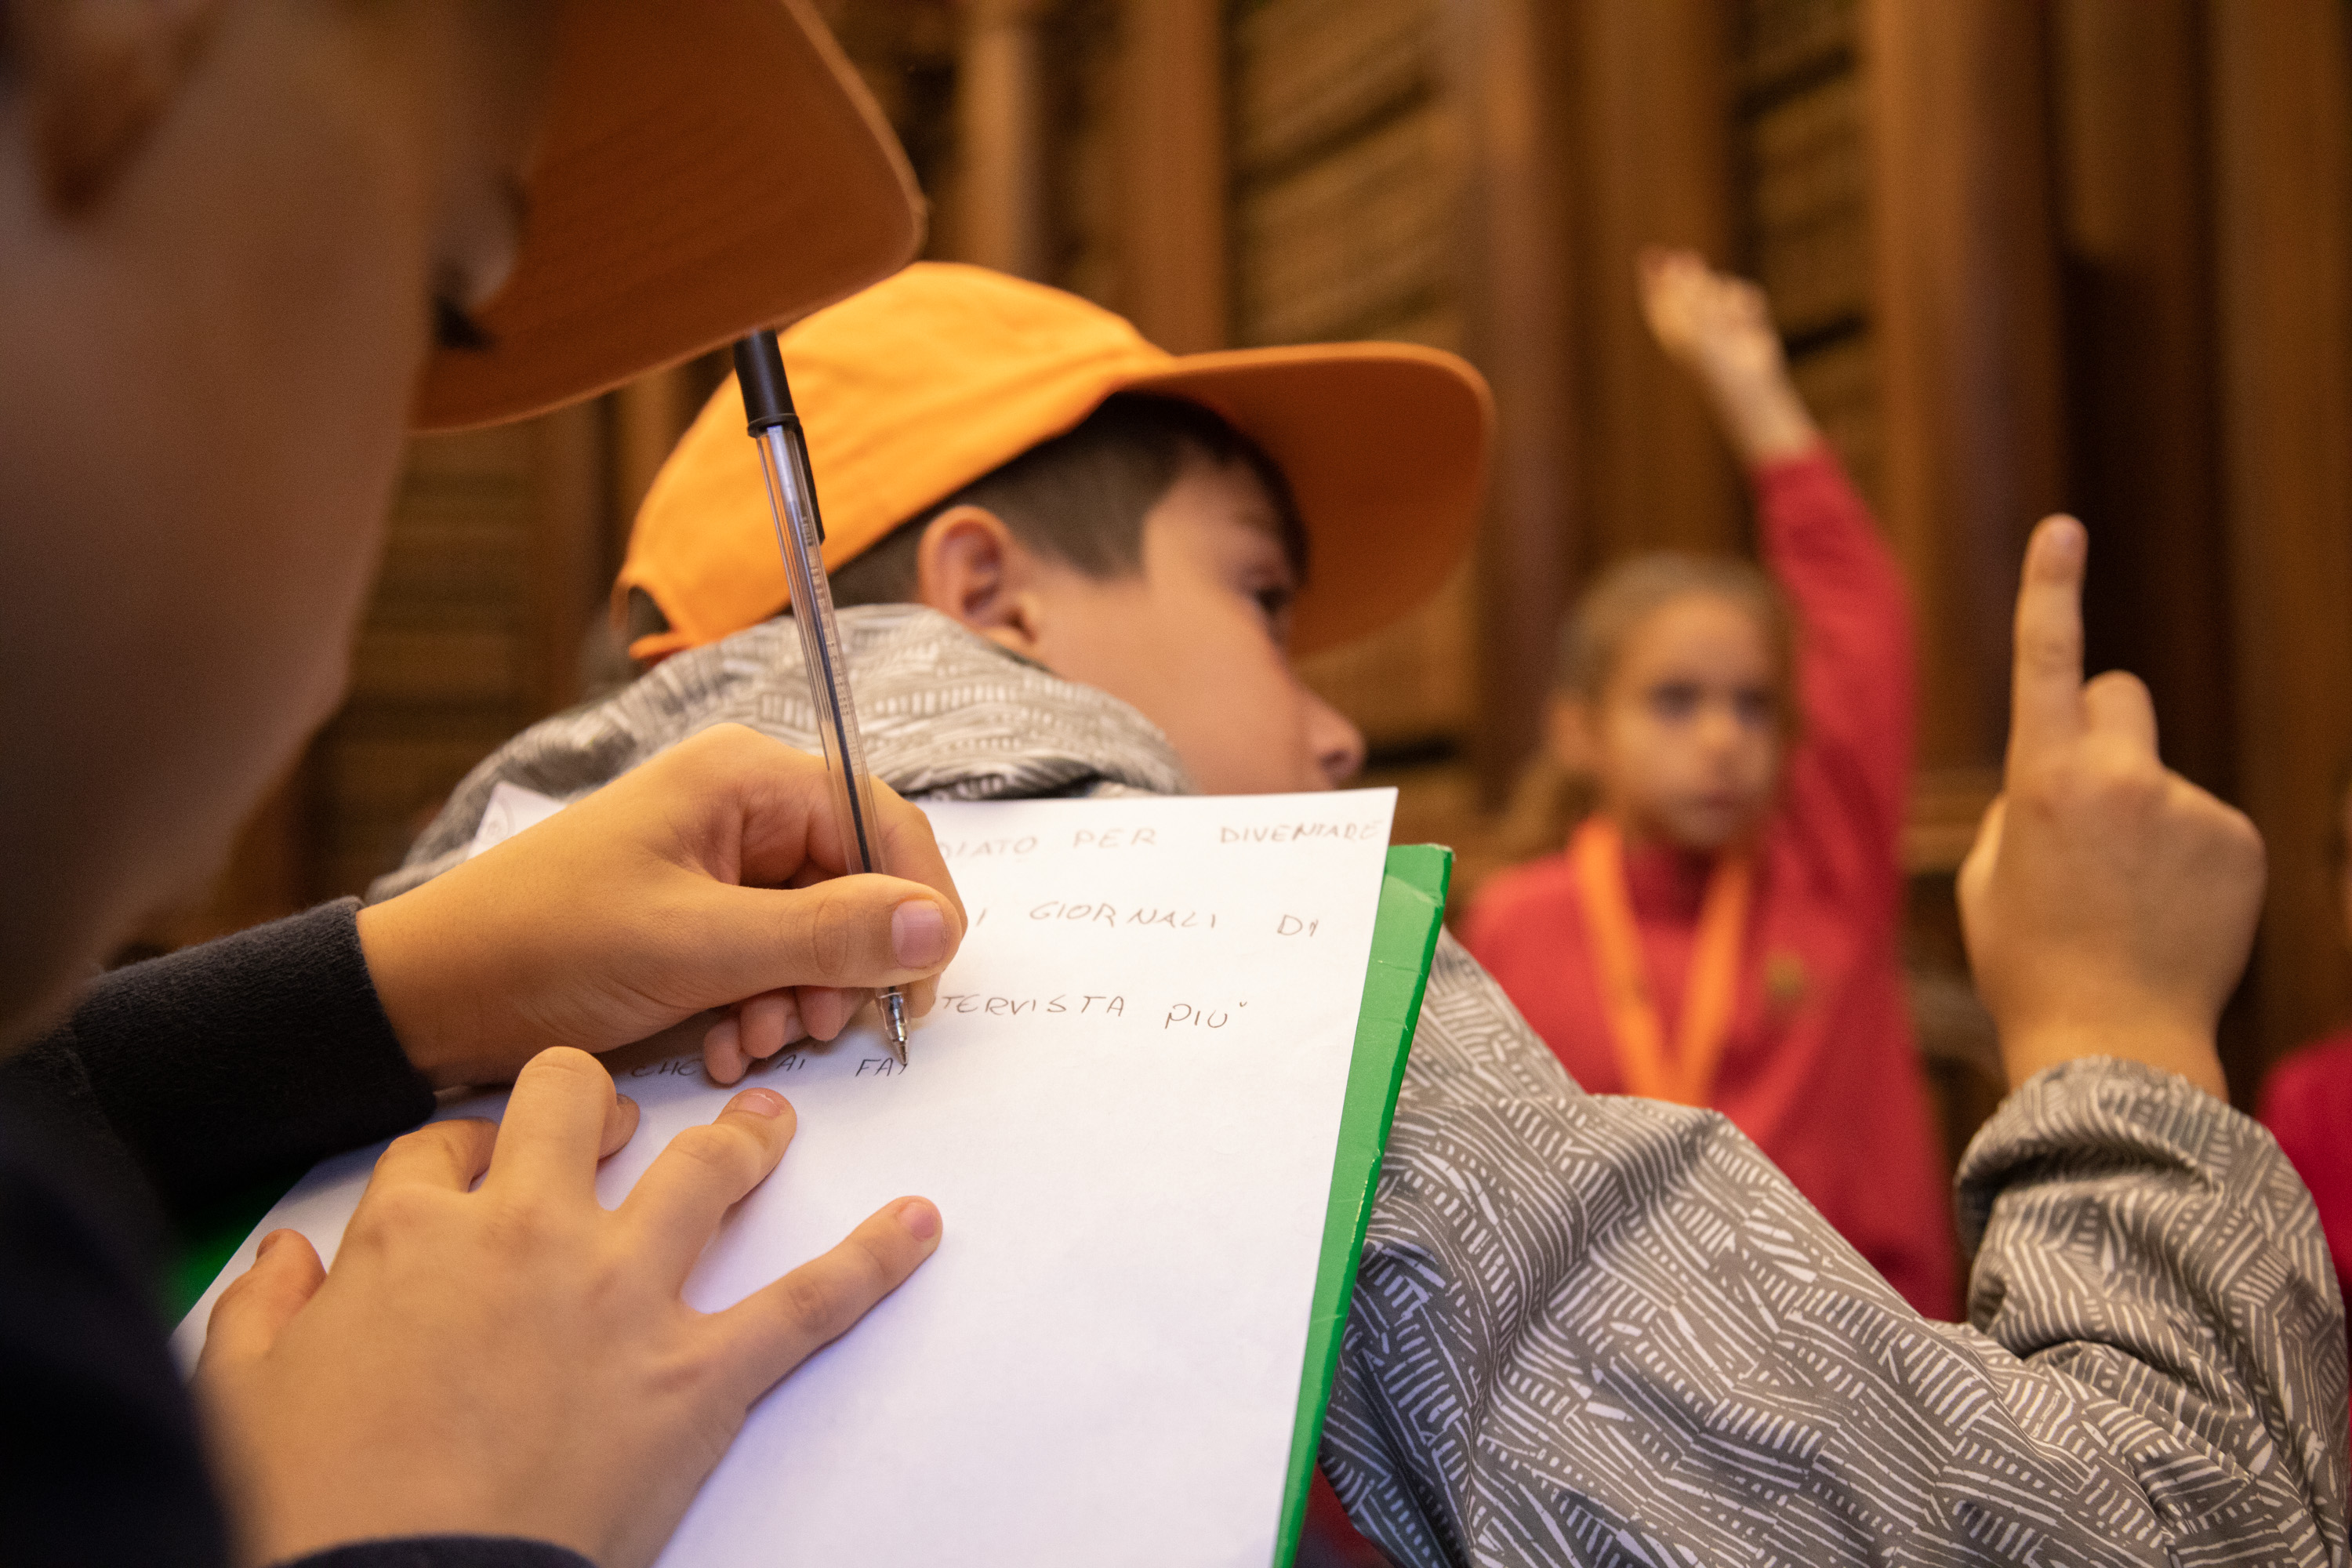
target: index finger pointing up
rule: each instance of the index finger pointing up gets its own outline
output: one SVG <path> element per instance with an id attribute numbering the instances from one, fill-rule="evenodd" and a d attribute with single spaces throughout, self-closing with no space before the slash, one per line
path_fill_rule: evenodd
<path id="1" fill-rule="evenodd" d="M 2074 740 L 2083 731 L 2083 629 L 2080 602 L 2087 545 L 2085 530 L 2072 517 L 2057 514 L 2039 523 L 2028 544 L 2015 614 L 2010 764 Z"/>

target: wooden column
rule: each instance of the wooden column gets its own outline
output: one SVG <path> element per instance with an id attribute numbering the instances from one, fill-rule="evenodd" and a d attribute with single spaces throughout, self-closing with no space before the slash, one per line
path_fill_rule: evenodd
<path id="1" fill-rule="evenodd" d="M 957 111 L 961 163 L 957 258 L 1028 279 L 1043 279 L 1048 267 L 1038 0 L 969 0 L 958 74 Z"/>
<path id="2" fill-rule="evenodd" d="M 1575 101 L 1565 154 L 1573 159 L 1570 227 L 1575 247 L 1580 424 L 1584 433 L 1580 485 L 1586 535 L 1579 563 L 1589 573 L 1618 554 L 1665 548 L 1718 552 L 1738 548 L 1743 538 L 1741 489 L 1736 464 L 1697 389 L 1656 347 L 1641 316 L 1633 268 L 1640 248 L 1652 244 L 1694 247 L 1717 266 L 1733 266 L 1730 69 L 1732 8 L 1719 0 L 1580 0 L 1569 8 Z"/>
<path id="3" fill-rule="evenodd" d="M 699 410 L 700 399 L 694 395 L 690 365 L 681 364 L 648 374 L 615 390 L 612 405 L 612 440 L 613 504 L 616 542 L 625 548 L 629 528 L 663 463 Z"/>
<path id="4" fill-rule="evenodd" d="M 1122 13 L 1125 113 L 1119 244 L 1121 300 L 1126 312 L 1148 339 L 1175 353 L 1197 353 L 1224 347 L 1227 336 L 1228 263 L 1226 232 L 1228 182 L 1223 115 L 1224 37 L 1220 0 L 1127 0 Z"/>
<path id="5" fill-rule="evenodd" d="M 2214 415 L 2210 184 L 2207 177 L 2203 6 L 2195 0 L 2062 0 L 2052 14 L 2059 223 L 2067 324 L 2072 504 L 2091 530 L 2093 547 L 2086 595 L 2087 657 L 2092 668 L 2129 668 L 2151 687 L 2168 763 L 2206 786 L 2227 794 L 2231 785 L 2227 590 Z"/>
<path id="6" fill-rule="evenodd" d="M 541 714 L 551 712 L 578 700 L 583 636 L 604 605 L 609 496 L 602 416 L 596 403 L 579 404 L 541 416 L 531 423 L 531 499 L 526 605 L 529 702 Z"/>
<path id="7" fill-rule="evenodd" d="M 2325 862 L 2338 773 L 2352 750 L 2352 99 L 2346 14 L 2336 0 L 2271 0 L 2211 7 L 2210 45 L 2224 486 L 2234 619 L 2238 798 L 2262 828 L 2269 847 L 2270 889 L 2253 974 L 2260 1034 L 2272 1055 L 2342 1019 L 2352 988 L 2342 918 Z M 2241 1097 L 2252 1089 L 2248 1062 L 2232 1082 Z"/>
<path id="8" fill-rule="evenodd" d="M 1871 135 L 1874 329 L 1885 424 L 1885 518 L 1915 585 L 1921 659 L 1920 761 L 1930 768 L 1995 763 L 2005 743 L 2011 613 L 2023 540 L 2035 520 L 2062 503 L 2063 451 L 2056 258 L 2052 229 L 2043 8 L 2032 0 L 1971 0 L 1964 5 L 1866 0 L 1864 37 Z"/>
<path id="9" fill-rule="evenodd" d="M 1557 89 L 1568 56 L 1559 9 L 1546 0 L 1444 0 L 1447 87 L 1463 120 L 1464 147 L 1460 193 L 1462 290 L 1466 350 L 1493 384 L 1499 420 L 1488 519 L 1478 555 L 1479 721 L 1473 743 L 1482 797 L 1489 806 L 1501 804 L 1539 734 L 1558 620 L 1565 604 L 1579 520 L 1572 478 L 1578 446 L 1569 377 L 1571 266 L 1565 240 L 1559 165 L 1565 131 Z"/>

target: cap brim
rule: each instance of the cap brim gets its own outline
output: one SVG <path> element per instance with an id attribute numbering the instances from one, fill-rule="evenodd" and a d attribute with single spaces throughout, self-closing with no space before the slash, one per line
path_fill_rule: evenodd
<path id="1" fill-rule="evenodd" d="M 1206 405 L 1258 444 L 1284 469 L 1309 538 L 1308 579 L 1294 607 L 1292 647 L 1302 656 L 1337 646 L 1386 626 L 1434 595 L 1471 548 L 1481 515 L 1493 419 L 1492 395 L 1477 373 L 1456 356 L 1400 343 L 1341 343 L 1193 354 L 1129 384 L 1129 390 L 1180 396 Z"/>
<path id="2" fill-rule="evenodd" d="M 438 351 L 428 364 L 413 416 L 417 429 L 450 429 L 527 416 L 598 393 L 766 325 L 784 323 L 849 295 L 907 264 L 923 241 L 923 203 L 896 138 L 823 26 L 799 0 L 569 0 L 562 11 L 545 131 L 530 179 L 525 237 L 513 276 L 479 318 L 494 346 L 486 351 Z"/>

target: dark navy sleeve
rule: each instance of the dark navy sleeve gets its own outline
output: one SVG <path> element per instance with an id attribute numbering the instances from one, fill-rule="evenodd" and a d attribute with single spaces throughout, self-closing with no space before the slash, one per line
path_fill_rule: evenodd
<path id="1" fill-rule="evenodd" d="M 136 1199 L 93 1154 L 80 1129 L 58 1122 L 54 1106 L 0 1100 L 0 1382 L 6 1415 L 0 1422 L 0 1559 L 14 1568 L 226 1568 L 228 1538 L 186 1392 L 170 1355 L 148 1284 L 147 1225 Z M 301 1558 L 302 1568 L 593 1568 L 577 1553 L 541 1541 L 476 1537 L 427 1537 L 359 1542 Z"/>
<path id="2" fill-rule="evenodd" d="M 431 1089 L 407 1062 L 370 981 L 357 933 L 358 900 L 345 900 L 221 940 L 112 972 L 94 981 L 65 1024 L 0 1068 L 0 1087 L 54 1105 L 68 1118 L 114 1141 L 140 1168 L 168 1215 L 182 1219 L 269 1177 L 295 1174 L 320 1157 L 391 1136 L 424 1121 L 434 1106 Z"/>
<path id="3" fill-rule="evenodd" d="M 89 1564 L 215 1565 L 226 1562 L 226 1531 L 206 1473 L 193 1412 L 171 1359 L 148 1286 L 146 1237 L 136 1192 L 87 1160 L 88 1142 L 37 1108 L 0 1102 L 0 1560 L 26 1568 Z"/>

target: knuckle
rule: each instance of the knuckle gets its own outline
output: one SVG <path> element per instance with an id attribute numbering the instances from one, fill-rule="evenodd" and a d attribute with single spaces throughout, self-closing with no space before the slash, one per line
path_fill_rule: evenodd
<path id="1" fill-rule="evenodd" d="M 2235 808 L 2227 808 L 2229 829 L 2250 858 L 2258 864 L 2265 863 L 2267 858 L 2267 845 L 2256 824 L 2244 813 Z"/>
<path id="2" fill-rule="evenodd" d="M 887 1238 L 877 1235 L 877 1227 L 870 1225 L 853 1234 L 839 1251 L 845 1291 L 856 1302 L 852 1321 L 884 1298 L 907 1278 L 919 1259 L 908 1247 L 891 1246 Z"/>
<path id="3" fill-rule="evenodd" d="M 2038 616 L 2031 616 L 2020 627 L 2016 637 L 2017 652 L 2020 657 L 2037 663 L 2070 660 L 2075 656 L 2081 641 L 2080 635 L 2071 625 L 2053 622 Z"/>
<path id="4" fill-rule="evenodd" d="M 444 1160 L 454 1166 L 470 1165 L 483 1146 L 495 1141 L 498 1124 L 483 1118 L 465 1118 L 427 1124 L 396 1141 L 394 1147 L 405 1146 L 405 1153 Z"/>
<path id="5" fill-rule="evenodd" d="M 2266 867 L 2267 854 L 2266 843 L 2255 824 L 2242 811 L 2219 801 L 2210 801 L 2213 818 L 2211 831 L 2221 852 L 2234 864 L 2243 868 L 2259 870 Z"/>
<path id="6" fill-rule="evenodd" d="M 848 1254 L 867 1302 L 879 1299 L 903 1279 L 908 1270 L 894 1254 L 904 1248 L 887 1249 L 876 1243 L 868 1235 L 861 1233 L 854 1241 Z"/>
<path id="7" fill-rule="evenodd" d="M 219 1298 L 215 1310 L 235 1312 L 243 1310 L 256 1294 L 266 1290 L 268 1280 L 257 1261 L 230 1282 Z"/>
<path id="8" fill-rule="evenodd" d="M 819 981 L 838 984 L 852 977 L 860 951 L 858 912 L 853 902 L 827 883 L 809 889 L 812 900 L 808 908 L 808 954 Z"/>
<path id="9" fill-rule="evenodd" d="M 709 789 L 739 775 L 753 762 L 759 738 L 756 732 L 739 723 L 721 723 L 698 732 L 667 751 L 659 760 L 695 789 Z"/>
<path id="10" fill-rule="evenodd" d="M 646 1370 L 646 1389 L 664 1403 L 696 1404 L 725 1383 L 725 1361 L 707 1337 L 688 1336 L 653 1359 Z"/>
<path id="11" fill-rule="evenodd" d="M 704 731 L 702 752 L 711 764 L 728 769 L 756 764 L 765 760 L 765 754 L 779 744 L 742 723 L 725 723 Z"/>
<path id="12" fill-rule="evenodd" d="M 2087 736 L 2062 760 L 2023 773 L 2013 793 L 2041 815 L 2063 818 L 2087 815 L 2144 816 L 2160 808 L 2168 792 L 2168 776 L 2144 750 L 2114 738 Z"/>
<path id="13" fill-rule="evenodd" d="M 562 1227 L 547 1205 L 528 1194 L 502 1194 L 492 1197 L 479 1208 L 482 1237 L 489 1255 L 518 1259 L 530 1259 L 542 1258 L 556 1242 Z"/>
<path id="14" fill-rule="evenodd" d="M 668 1148 L 675 1160 L 716 1180 L 733 1185 L 743 1185 L 757 1175 L 761 1152 L 753 1145 L 751 1136 L 743 1130 L 720 1124 L 704 1124 L 686 1129 L 673 1139 Z"/>
<path id="15" fill-rule="evenodd" d="M 430 1226 L 440 1210 L 439 1193 L 420 1185 L 401 1185 L 380 1192 L 364 1209 L 364 1216 L 380 1234 L 401 1234 Z"/>
<path id="16" fill-rule="evenodd" d="M 451 1146 L 454 1122 L 430 1122 L 394 1138 L 387 1146 L 383 1159 L 433 1154 Z"/>
<path id="17" fill-rule="evenodd" d="M 2012 769 L 2005 790 L 2011 808 L 2032 816 L 2048 816 L 2068 805 L 2081 789 L 2077 770 L 2065 761 L 2048 761 Z"/>
<path id="18" fill-rule="evenodd" d="M 609 1086 L 611 1077 L 593 1055 L 575 1047 L 560 1046 L 545 1048 L 526 1064 L 525 1073 L 574 1079 L 595 1085 Z"/>
<path id="19" fill-rule="evenodd" d="M 2161 804 L 2169 792 L 2169 780 L 2162 768 L 2142 750 L 2110 740 L 2101 740 L 2087 747 L 2082 784 L 2085 794 L 2106 803 L 2113 810 L 2145 811 Z"/>
<path id="20" fill-rule="evenodd" d="M 832 1270 L 803 1270 L 788 1277 L 783 1282 L 782 1299 L 784 1314 L 797 1329 L 821 1340 L 828 1340 L 845 1331 L 859 1314 L 842 1280 Z"/>

